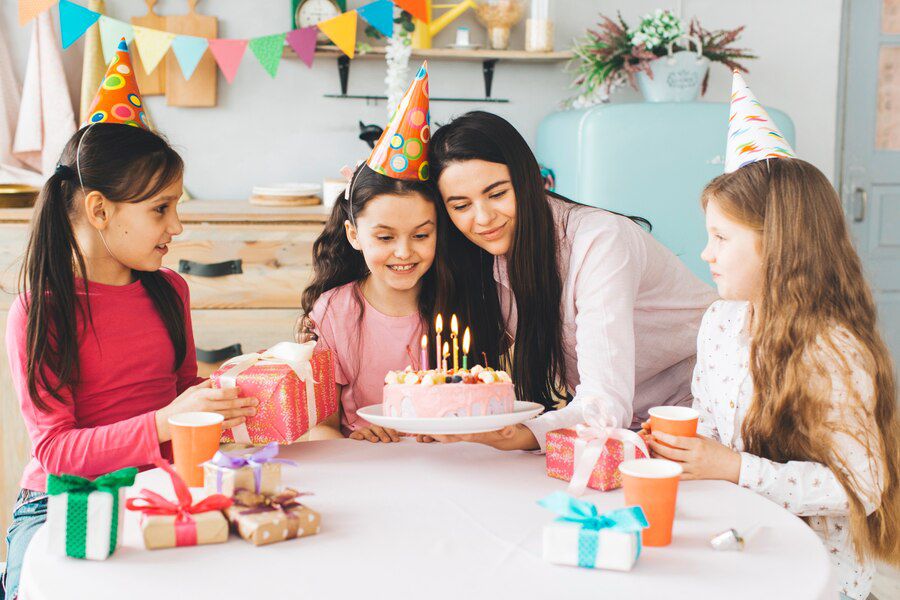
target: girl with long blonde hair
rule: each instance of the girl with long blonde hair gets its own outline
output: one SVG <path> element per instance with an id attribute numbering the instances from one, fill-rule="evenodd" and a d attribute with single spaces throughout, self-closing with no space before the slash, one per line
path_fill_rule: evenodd
<path id="1" fill-rule="evenodd" d="M 868 596 L 876 559 L 900 565 L 900 439 L 896 409 L 897 396 L 890 355 L 878 332 L 875 303 L 849 236 L 838 195 L 825 176 L 815 166 L 793 157 L 752 162 L 712 180 L 702 194 L 709 240 L 702 256 L 708 262 L 722 299 L 711 306 L 704 317 L 698 340 L 698 360 L 692 387 L 700 420 L 697 438 L 681 438 L 654 432 L 649 443 L 654 454 L 682 463 L 686 478 L 730 480 L 767 497 L 802 518 L 821 536 L 836 569 L 843 597 L 863 599 Z"/>

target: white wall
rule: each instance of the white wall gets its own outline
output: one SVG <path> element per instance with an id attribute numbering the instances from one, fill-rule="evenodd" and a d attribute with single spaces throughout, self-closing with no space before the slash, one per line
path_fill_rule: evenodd
<path id="1" fill-rule="evenodd" d="M 339 168 L 367 155 L 367 147 L 357 139 L 357 121 L 384 123 L 386 116 L 383 102 L 368 106 L 365 101 L 326 99 L 323 94 L 340 92 L 335 59 L 318 59 L 311 70 L 297 59 L 282 61 L 277 78 L 270 79 L 248 50 L 233 85 L 219 77 L 219 105 L 213 109 L 167 108 L 163 96 L 146 99 L 153 120 L 187 158 L 186 186 L 195 197 L 231 199 L 246 198 L 252 185 L 283 181 L 317 181 L 336 175 Z M 629 23 L 657 7 L 682 8 L 684 17 L 698 15 L 706 28 L 730 28 L 743 24 L 747 26 L 741 45 L 753 49 L 760 59 L 749 63 L 748 82 L 763 103 L 785 110 L 796 122 L 799 155 L 820 167 L 829 177 L 833 176 L 841 0 L 628 0 L 554 0 L 557 48 L 567 47 L 571 39 L 596 22 L 597 13 L 612 15 L 619 9 Z M 493 96 L 512 99 L 510 104 L 432 103 L 432 120 L 440 123 L 471 109 L 491 110 L 511 120 L 532 142 L 540 119 L 572 93 L 563 65 L 501 64 L 496 67 Z M 290 0 L 222 0 L 200 3 L 198 9 L 220 17 L 220 37 L 249 37 L 284 31 L 290 27 Z M 480 63 L 430 62 L 432 96 L 477 96 L 483 94 Z M 7 0 L 0 4 L 0 35 L 8 36 L 20 83 L 24 72 L 31 30 L 17 25 L 17 1 Z M 384 62 L 372 59 L 351 62 L 350 93 L 383 94 Z M 730 73 L 722 65 L 713 65 L 707 101 L 726 101 L 730 93 Z M 67 49 L 64 58 L 74 101 L 77 107 L 83 41 Z M 106 0 L 111 16 L 124 20 L 145 12 L 145 4 L 136 0 Z M 476 41 L 483 41 L 484 31 L 470 14 L 450 26 L 435 39 L 435 48 L 452 42 L 456 25 L 470 25 Z M 160 0 L 156 10 L 163 15 L 186 12 L 186 1 Z M 628 90 L 615 95 L 614 102 L 640 101 L 638 93 Z M 513 31 L 513 47 L 523 47 L 524 25 Z M 350 8 L 363 4 L 364 0 L 349 0 Z"/>

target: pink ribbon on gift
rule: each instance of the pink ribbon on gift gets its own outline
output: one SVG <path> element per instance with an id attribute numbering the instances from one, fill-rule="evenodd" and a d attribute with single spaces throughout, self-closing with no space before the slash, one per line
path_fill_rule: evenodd
<path id="1" fill-rule="evenodd" d="M 638 448 L 649 458 L 649 452 L 644 442 L 637 433 L 627 429 L 614 427 L 614 420 L 600 406 L 599 401 L 586 400 L 583 414 L 586 424 L 580 424 L 575 427 L 577 436 L 574 442 L 574 458 L 573 473 L 567 490 L 571 495 L 580 496 L 585 491 L 594 467 L 606 451 L 606 442 L 611 439 L 621 441 L 623 445 L 623 459 L 636 458 Z"/>
<path id="2" fill-rule="evenodd" d="M 174 515 L 176 547 L 197 545 L 197 534 L 196 523 L 192 515 L 212 511 L 220 511 L 232 505 L 232 500 L 226 496 L 219 494 L 212 495 L 194 504 L 190 490 L 184 481 L 175 471 L 166 460 L 157 460 L 154 464 L 169 474 L 178 502 L 172 502 L 159 494 L 150 490 L 142 489 L 138 497 L 130 498 L 126 501 L 126 508 L 130 510 L 139 511 L 144 515 Z"/>
<path id="3" fill-rule="evenodd" d="M 318 420 L 318 413 L 315 398 L 315 383 L 312 370 L 311 361 L 316 345 L 315 340 L 301 344 L 290 342 L 281 342 L 260 353 L 249 353 L 235 357 L 223 363 L 222 368 L 229 367 L 219 377 L 219 383 L 221 388 L 237 387 L 237 379 L 240 374 L 256 364 L 284 364 L 290 367 L 300 380 L 304 381 L 306 388 L 307 412 L 311 428 Z M 245 422 L 230 430 L 236 443 L 252 444 Z"/>

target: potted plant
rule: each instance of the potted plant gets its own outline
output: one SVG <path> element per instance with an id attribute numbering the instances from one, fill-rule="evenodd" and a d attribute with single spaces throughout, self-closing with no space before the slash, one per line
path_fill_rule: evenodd
<path id="1" fill-rule="evenodd" d="M 691 21 L 689 28 L 672 12 L 659 9 L 655 13 L 646 15 L 636 27 L 629 27 L 620 14 L 614 20 L 602 15 L 596 30 L 590 30 L 582 40 L 577 40 L 573 48 L 575 56 L 568 69 L 577 73 L 573 85 L 579 87 L 582 93 L 569 103 L 577 107 L 605 101 L 613 91 L 628 84 L 635 89 L 640 89 L 647 101 L 692 101 L 707 90 L 709 62 L 720 62 L 732 69 L 747 72 L 746 68 L 737 61 L 755 58 L 748 50 L 733 46 L 744 28 L 711 31 L 704 29 L 696 18 Z"/>

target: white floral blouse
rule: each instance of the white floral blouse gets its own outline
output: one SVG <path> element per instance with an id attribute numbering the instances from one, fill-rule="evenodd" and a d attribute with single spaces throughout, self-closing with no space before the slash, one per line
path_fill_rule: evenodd
<path id="1" fill-rule="evenodd" d="M 871 561 L 860 564 L 856 557 L 849 529 L 849 505 L 845 489 L 831 471 L 820 463 L 799 461 L 779 463 L 742 451 L 741 425 L 752 400 L 753 383 L 749 366 L 749 302 L 719 301 L 710 306 L 703 318 L 698 338 L 697 362 L 692 380 L 693 406 L 701 413 L 698 434 L 712 438 L 741 453 L 740 485 L 764 496 L 804 519 L 822 539 L 835 567 L 841 592 L 854 599 L 863 599 L 868 596 L 875 568 Z M 874 464 L 863 445 L 852 435 L 837 432 L 833 441 L 835 450 L 852 470 L 857 486 L 857 494 L 869 515 L 875 510 L 881 498 L 883 464 Z M 866 410 L 864 422 L 858 418 L 854 433 L 864 439 L 876 431 L 871 410 L 874 392 L 871 378 L 863 367 L 864 363 L 855 338 L 843 328 L 833 331 L 833 338 L 843 357 L 851 366 L 853 391 L 863 400 Z M 832 369 L 832 417 L 847 416 L 840 410 L 850 405 L 848 390 L 841 377 Z M 835 361 L 842 360 L 832 353 L 825 354 Z"/>

